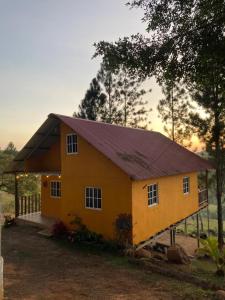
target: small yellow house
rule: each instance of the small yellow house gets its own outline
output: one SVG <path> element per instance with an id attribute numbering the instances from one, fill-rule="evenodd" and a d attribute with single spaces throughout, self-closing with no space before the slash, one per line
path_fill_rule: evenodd
<path id="1" fill-rule="evenodd" d="M 129 128 L 54 114 L 50 114 L 48 118 L 19 153 L 15 159 L 10 171 L 17 175 L 21 173 L 34 173 L 41 174 L 41 215 L 49 218 L 60 219 L 69 226 L 74 215 L 78 215 L 90 230 L 100 233 L 106 238 L 114 239 L 115 235 L 114 222 L 119 214 L 123 213 L 132 214 L 133 229 L 132 236 L 133 244 L 138 244 L 152 237 L 194 214 L 207 205 L 207 190 L 199 196 L 198 173 L 213 168 L 208 162 L 157 132 Z M 17 203 L 17 212 L 20 209 Z"/>

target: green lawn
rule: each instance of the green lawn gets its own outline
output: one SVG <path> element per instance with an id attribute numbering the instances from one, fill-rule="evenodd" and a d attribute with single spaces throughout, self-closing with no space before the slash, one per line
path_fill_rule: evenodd
<path id="1" fill-rule="evenodd" d="M 7 214 L 14 214 L 14 195 L 10 194 L 6 193 L 8 192 L 0 191 L 0 204 L 2 209 L 2 213 Z"/>

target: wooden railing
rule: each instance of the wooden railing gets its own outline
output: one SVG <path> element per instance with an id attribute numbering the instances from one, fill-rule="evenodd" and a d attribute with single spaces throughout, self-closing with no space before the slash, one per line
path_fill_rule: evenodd
<path id="1" fill-rule="evenodd" d="M 199 206 L 201 206 L 207 204 L 208 204 L 208 190 L 206 189 L 202 189 L 204 190 L 199 191 L 198 195 L 199 199 Z"/>
<path id="2" fill-rule="evenodd" d="M 19 199 L 19 215 L 24 215 L 36 212 L 39 212 L 41 209 L 41 195 L 39 194 L 34 194 L 36 195 L 26 196 L 20 196 Z"/>

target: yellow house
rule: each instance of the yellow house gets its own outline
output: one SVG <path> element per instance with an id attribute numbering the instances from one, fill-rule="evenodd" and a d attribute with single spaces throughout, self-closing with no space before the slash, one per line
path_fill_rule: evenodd
<path id="1" fill-rule="evenodd" d="M 207 205 L 207 189 L 199 194 L 198 179 L 198 173 L 213 168 L 207 161 L 175 143 L 158 132 L 129 128 L 54 114 L 50 114 L 48 118 L 18 154 L 14 161 L 10 171 L 15 173 L 17 179 L 19 174 L 28 173 L 42 174 L 41 179 L 41 216 L 62 220 L 68 227 L 74 215 L 79 216 L 89 229 L 101 234 L 106 238 L 113 239 L 115 235 L 114 221 L 120 213 L 132 214 L 132 236 L 133 244 L 138 244 L 158 234 L 197 212 Z M 20 210 L 18 200 L 16 206 L 16 214 L 18 217 Z"/>

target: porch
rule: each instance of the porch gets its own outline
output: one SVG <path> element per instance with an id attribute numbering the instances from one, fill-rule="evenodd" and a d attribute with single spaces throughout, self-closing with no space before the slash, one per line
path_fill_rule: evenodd
<path id="1" fill-rule="evenodd" d="M 24 223 L 37 226 L 38 227 L 45 229 L 51 229 L 54 224 L 56 220 L 52 218 L 46 217 L 42 215 L 41 216 L 41 212 L 37 212 L 28 214 L 24 215 L 20 215 L 18 218 L 17 216 L 17 222 L 22 223 Z"/>
<path id="2" fill-rule="evenodd" d="M 53 225 L 56 221 L 56 219 L 44 216 L 41 213 L 41 196 L 40 194 L 36 194 L 34 195 L 26 196 L 22 196 L 18 197 L 18 209 L 16 217 L 18 223 L 24 223 L 37 226 L 37 227 L 51 229 Z"/>

